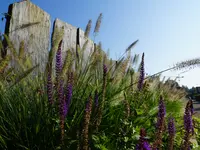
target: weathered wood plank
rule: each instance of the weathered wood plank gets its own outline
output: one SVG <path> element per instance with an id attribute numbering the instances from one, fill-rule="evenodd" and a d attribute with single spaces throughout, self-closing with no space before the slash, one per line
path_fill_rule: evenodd
<path id="1" fill-rule="evenodd" d="M 64 29 L 63 41 L 62 46 L 62 58 L 63 62 L 64 62 L 66 55 L 66 51 L 68 50 L 72 50 L 70 51 L 75 52 L 76 48 L 77 31 L 77 28 L 67 23 L 60 20 L 61 19 L 56 19 L 54 23 L 54 29 L 52 36 L 56 35 L 58 33 L 54 33 L 55 32 L 59 32 Z M 53 69 L 55 69 L 55 60 L 54 58 L 53 65 Z"/>
<path id="2" fill-rule="evenodd" d="M 55 20 L 55 24 L 54 31 L 57 27 L 58 28 L 61 30 L 63 27 L 64 29 L 63 44 L 62 50 L 63 58 L 65 57 L 65 53 L 68 49 L 73 50 L 77 49 L 76 48 L 76 40 L 77 32 L 77 28 L 69 24 L 58 19 Z"/>
<path id="3" fill-rule="evenodd" d="M 19 46 L 21 41 L 24 41 L 27 52 L 32 54 L 31 56 L 33 63 L 33 65 L 40 63 L 40 70 L 43 71 L 46 63 L 47 61 L 48 52 L 50 41 L 49 37 L 50 35 L 50 15 L 39 8 L 39 7 L 28 1 L 22 1 L 24 2 L 15 3 L 10 6 L 11 10 L 10 12 L 11 17 L 8 23 L 5 31 L 6 31 L 16 50 L 19 51 Z M 12 61 L 12 65 L 14 65 L 13 63 Z"/>
<path id="4" fill-rule="evenodd" d="M 86 48 L 85 49 L 83 53 L 84 62 L 86 62 L 88 58 L 89 54 L 90 56 L 91 54 L 94 50 L 94 45 L 93 41 L 88 38 L 84 36 L 84 31 L 80 29 L 79 30 L 79 39 L 80 49 L 83 50 L 83 47 L 86 42 L 87 42 Z"/>

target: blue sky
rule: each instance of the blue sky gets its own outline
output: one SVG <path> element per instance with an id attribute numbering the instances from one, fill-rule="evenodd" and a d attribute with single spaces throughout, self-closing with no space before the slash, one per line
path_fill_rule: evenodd
<path id="1" fill-rule="evenodd" d="M 138 39 L 140 40 L 136 47 L 132 50 L 132 54 L 141 54 L 145 51 L 145 69 L 147 73 L 152 74 L 167 68 L 180 61 L 188 59 L 200 57 L 200 1 L 198 0 L 189 1 L 185 0 L 168 0 L 164 1 L 156 0 L 145 0 L 141 1 L 137 0 L 80 0 L 32 0 L 32 2 L 36 4 L 51 15 L 53 19 L 58 18 L 84 30 L 89 19 L 92 19 L 94 27 L 97 18 L 100 13 L 103 13 L 102 25 L 98 37 L 95 39 L 102 42 L 103 47 L 105 50 L 110 49 L 110 56 L 115 59 L 119 57 L 132 42 Z M 179 83 L 190 87 L 200 85 L 200 68 L 197 68 L 180 75 L 185 77 L 181 79 Z M 0 7 L 0 12 L 7 12 L 7 8 L 9 3 L 15 2 L 15 0 L 2 0 Z M 171 76 L 173 80 L 180 72 L 170 72 L 164 73 L 163 76 Z M 4 22 L 0 22 L 0 29 L 2 29 Z"/>

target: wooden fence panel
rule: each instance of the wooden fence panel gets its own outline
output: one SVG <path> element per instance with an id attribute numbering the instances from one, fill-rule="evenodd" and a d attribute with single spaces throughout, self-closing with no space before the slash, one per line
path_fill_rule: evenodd
<path id="1" fill-rule="evenodd" d="M 47 61 L 47 58 L 50 41 L 49 36 L 50 38 L 50 15 L 39 8 L 39 7 L 28 1 L 22 1 L 24 2 L 15 3 L 11 4 L 9 8 L 9 15 L 12 15 L 11 16 L 7 23 L 5 32 L 6 31 L 16 50 L 19 52 L 19 46 L 21 41 L 24 41 L 26 50 L 31 54 L 32 62 L 33 60 L 33 65 L 40 63 L 40 71 L 44 70 L 45 65 Z"/>
<path id="2" fill-rule="evenodd" d="M 84 36 L 84 31 L 80 29 L 79 30 L 79 39 L 80 49 L 83 50 L 83 47 L 86 42 L 87 42 L 87 43 L 86 47 L 83 53 L 84 58 L 83 56 L 83 58 L 85 63 L 87 63 L 87 59 L 89 55 L 90 56 L 94 50 L 94 45 L 93 41 L 88 38 Z"/>
<path id="3" fill-rule="evenodd" d="M 69 24 L 58 19 L 56 19 L 54 23 L 54 29 L 52 36 L 54 36 L 58 34 L 59 33 L 54 33 L 55 32 L 59 32 L 64 29 L 63 41 L 62 46 L 62 58 L 63 62 L 64 62 L 66 55 L 66 51 L 68 50 L 72 50 L 70 51 L 75 52 L 76 48 L 77 31 L 77 28 Z M 53 64 L 53 68 L 55 71 L 55 58 L 54 56 Z"/>
<path id="4" fill-rule="evenodd" d="M 24 1 L 20 2 L 14 3 L 9 6 L 8 14 L 12 17 L 8 17 L 6 24 L 5 32 L 9 37 L 17 51 L 18 54 L 19 50 L 19 46 L 21 41 L 25 41 L 25 46 L 28 53 L 31 54 L 31 58 L 33 62 L 33 65 L 40 64 L 39 68 L 41 72 L 44 72 L 48 58 L 50 42 L 50 25 L 51 27 L 50 15 L 31 2 L 29 1 Z M 84 57 L 83 68 L 89 57 L 94 50 L 94 45 L 93 41 L 88 38 L 84 37 L 84 31 L 67 23 L 60 20 L 61 19 L 55 19 L 53 27 L 52 39 L 56 38 L 56 32 L 60 31 L 64 29 L 64 33 L 62 47 L 62 59 L 64 63 L 66 55 L 66 51 L 71 50 L 75 56 L 76 54 L 77 45 L 81 46 L 80 47 L 81 51 L 86 41 L 88 41 L 86 48 L 84 52 Z M 53 68 L 55 71 L 55 57 L 54 55 L 53 64 Z M 16 66 L 12 60 L 11 66 Z M 72 67 L 75 68 L 75 61 Z"/>

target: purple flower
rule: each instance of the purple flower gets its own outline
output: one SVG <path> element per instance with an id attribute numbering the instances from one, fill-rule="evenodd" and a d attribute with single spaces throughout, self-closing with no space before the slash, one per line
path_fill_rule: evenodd
<path id="1" fill-rule="evenodd" d="M 92 111 L 91 110 L 91 104 L 90 97 L 86 103 L 85 111 L 88 112 Z"/>
<path id="2" fill-rule="evenodd" d="M 95 91 L 95 97 L 94 95 L 95 104 L 96 109 L 98 106 L 98 93 L 99 92 Z"/>
<path id="3" fill-rule="evenodd" d="M 143 150 L 150 150 L 150 146 L 149 143 L 145 141 L 143 144 Z"/>
<path id="4" fill-rule="evenodd" d="M 58 92 L 59 107 L 60 120 L 61 136 L 61 141 L 63 144 L 64 134 L 64 123 L 66 111 L 66 106 L 64 94 L 63 82 L 61 79 L 58 84 L 58 90 L 57 94 Z"/>
<path id="5" fill-rule="evenodd" d="M 184 126 L 186 131 L 189 132 L 193 131 L 193 123 L 192 119 L 193 111 L 193 104 L 192 100 L 189 100 L 185 109 L 184 120 Z"/>
<path id="6" fill-rule="evenodd" d="M 57 82 L 58 80 L 58 76 L 60 75 L 62 68 L 62 58 L 61 53 L 62 39 L 59 44 L 59 45 L 56 55 L 56 70 Z"/>
<path id="7" fill-rule="evenodd" d="M 89 113 L 90 114 L 92 110 L 92 98 L 90 93 L 90 97 L 89 95 L 87 102 L 86 100 L 85 110 L 85 114 Z M 87 117 L 88 117 L 88 116 L 87 115 Z"/>
<path id="8" fill-rule="evenodd" d="M 52 81 L 51 74 L 52 73 L 48 72 L 47 83 L 47 90 L 48 100 L 51 105 L 53 104 L 53 85 Z"/>
<path id="9" fill-rule="evenodd" d="M 170 136 L 175 136 L 175 131 L 174 118 L 170 117 L 169 119 L 168 126 L 168 132 Z"/>
<path id="10" fill-rule="evenodd" d="M 65 109 L 65 103 L 66 105 L 64 95 L 63 81 L 61 80 L 59 81 L 58 90 L 58 94 L 59 104 L 60 112 L 60 116 L 64 116 L 64 112 L 67 111 L 63 109 Z"/>
<path id="11" fill-rule="evenodd" d="M 189 100 L 187 104 L 185 109 L 184 120 L 185 135 L 184 138 L 184 144 L 183 146 L 188 149 L 189 149 L 189 142 L 191 134 L 195 133 L 194 132 L 193 124 L 192 115 L 193 111 L 192 113 L 193 105 L 192 100 Z"/>
<path id="12" fill-rule="evenodd" d="M 186 110 L 184 116 L 184 125 L 185 129 L 187 132 L 191 132 L 193 127 L 192 122 L 192 117 L 190 112 L 188 111 L 190 110 Z"/>
<path id="13" fill-rule="evenodd" d="M 89 136 L 89 128 L 91 113 L 92 104 L 92 100 L 91 95 L 90 95 L 88 100 L 86 104 L 84 117 L 84 121 L 83 125 L 82 134 L 83 150 L 88 150 L 89 144 L 88 146 Z"/>
<path id="14" fill-rule="evenodd" d="M 140 131 L 140 137 L 139 142 L 136 146 L 136 150 L 150 150 L 151 149 L 149 144 L 145 138 L 146 134 L 145 129 L 142 128 Z"/>
<path id="15" fill-rule="evenodd" d="M 138 89 L 139 91 L 142 90 L 144 81 L 145 74 L 143 73 L 145 73 L 144 70 L 144 54 L 143 52 L 142 59 L 140 67 L 140 75 L 138 83 Z"/>
<path id="16" fill-rule="evenodd" d="M 106 65 L 104 63 L 103 66 L 103 72 L 105 76 L 108 70 Z"/>
<path id="17" fill-rule="evenodd" d="M 195 114 L 194 113 L 193 102 L 192 100 L 188 100 L 190 101 L 190 105 L 191 115 Z"/>
<path id="18" fill-rule="evenodd" d="M 66 117 L 68 110 L 66 102 L 66 96 L 64 96 L 63 107 L 63 113 L 64 117 Z"/>
<path id="19" fill-rule="evenodd" d="M 162 136 L 164 128 L 165 118 L 166 111 L 164 102 L 162 96 L 160 96 L 159 107 L 157 121 L 156 127 L 157 129 L 156 136 L 155 134 L 156 139 L 153 144 L 153 149 L 155 149 L 159 147 L 161 147 L 162 143 Z"/>
<path id="20" fill-rule="evenodd" d="M 157 124 L 157 128 L 162 129 L 162 128 L 164 121 L 165 113 L 166 115 L 166 110 L 162 96 L 160 97 L 159 106 L 158 117 Z"/>
<path id="21" fill-rule="evenodd" d="M 72 84 L 70 83 L 68 83 L 66 91 L 66 101 L 65 99 L 66 107 L 66 112 L 65 116 L 66 116 L 69 110 L 70 102 L 71 104 L 72 92 Z"/>
<path id="22" fill-rule="evenodd" d="M 174 148 L 174 143 L 175 131 L 174 118 L 170 117 L 168 123 L 168 131 L 169 135 L 168 144 L 168 148 L 169 150 L 173 150 L 174 149 L 173 146 Z"/>

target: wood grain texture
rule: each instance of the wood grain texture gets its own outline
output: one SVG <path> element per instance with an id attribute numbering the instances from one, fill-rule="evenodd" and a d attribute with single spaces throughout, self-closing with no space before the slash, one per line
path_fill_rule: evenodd
<path id="1" fill-rule="evenodd" d="M 47 61 L 48 52 L 50 41 L 49 37 L 50 35 L 50 15 L 39 8 L 39 7 L 28 1 L 22 1 L 24 2 L 16 3 L 12 4 L 11 17 L 10 22 L 9 20 L 8 34 L 11 41 L 12 41 L 15 48 L 18 53 L 19 49 L 20 41 L 24 41 L 25 45 L 25 50 L 29 53 L 31 54 L 32 62 L 33 60 L 33 65 L 40 63 L 40 67 L 39 67 L 41 71 L 43 70 Z"/>

